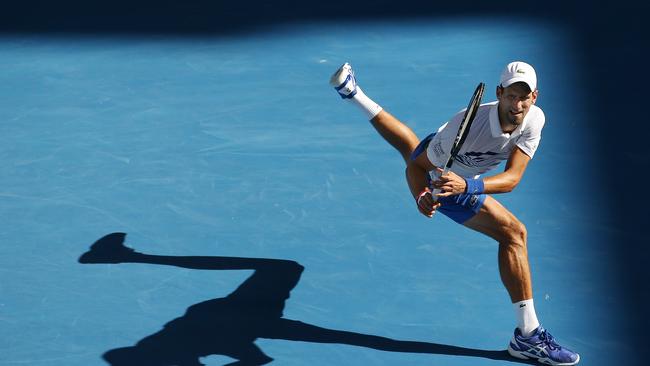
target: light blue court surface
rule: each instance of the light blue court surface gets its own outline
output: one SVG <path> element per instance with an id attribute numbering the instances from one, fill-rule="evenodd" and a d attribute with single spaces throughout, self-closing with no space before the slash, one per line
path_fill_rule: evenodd
<path id="1" fill-rule="evenodd" d="M 541 321 L 563 344 L 579 352 L 584 365 L 622 365 L 632 361 L 620 320 L 620 296 L 606 267 L 608 245 L 615 228 L 584 186 L 597 175 L 597 166 L 585 165 L 582 156 L 595 148 L 582 130 L 590 124 L 585 95 L 565 87 L 581 80 L 580 70 L 565 67 L 580 62 L 570 32 L 547 24 L 457 19 L 425 22 L 295 25 L 236 36 L 191 38 L 141 37 L 136 38 L 4 36 L 0 40 L 0 211 L 2 215 L 0 267 L 0 365 L 107 365 L 101 356 L 108 351 L 136 345 L 174 319 L 181 318 L 149 341 L 160 357 L 187 357 L 186 343 L 202 349 L 201 363 L 211 366 L 271 357 L 274 365 L 484 365 L 517 364 L 504 354 L 515 325 L 513 310 L 498 275 L 496 243 L 437 214 L 431 221 L 418 213 L 405 185 L 402 158 L 374 132 L 360 111 L 338 97 L 327 81 L 342 62 L 351 61 L 364 92 L 424 137 L 466 105 L 478 81 L 487 82 L 486 101 L 492 101 L 499 74 L 505 63 L 519 58 L 535 65 L 539 76 L 539 101 L 548 118 L 540 147 L 518 189 L 497 198 L 527 225 L 536 307 Z M 148 255 L 138 263 L 82 264 L 77 260 L 94 243 L 112 232 L 126 234 L 124 244 Z M 117 351 L 117 360 L 141 357 Z M 118 244 L 121 235 L 113 234 L 103 241 Z M 190 306 L 201 303 L 190 315 L 183 316 Z M 202 264 L 216 270 L 191 269 Z"/>

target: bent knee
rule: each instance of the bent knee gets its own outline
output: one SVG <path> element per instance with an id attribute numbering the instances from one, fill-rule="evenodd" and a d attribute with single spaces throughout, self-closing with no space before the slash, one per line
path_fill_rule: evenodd
<path id="1" fill-rule="evenodd" d="M 502 243 L 506 243 L 510 245 L 519 246 L 525 247 L 527 242 L 527 228 L 523 223 L 518 220 L 513 218 L 513 219 L 503 226 L 502 232 L 503 238 Z"/>
<path id="2" fill-rule="evenodd" d="M 522 223 L 517 220 L 512 224 L 511 229 L 511 240 L 519 245 L 525 246 L 527 242 L 527 231 L 526 226 Z"/>

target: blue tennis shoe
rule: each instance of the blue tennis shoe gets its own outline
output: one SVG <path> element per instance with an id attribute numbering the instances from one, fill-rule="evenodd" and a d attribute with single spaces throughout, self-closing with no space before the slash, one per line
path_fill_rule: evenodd
<path id="1" fill-rule="evenodd" d="M 508 347 L 509 354 L 520 359 L 535 359 L 541 363 L 557 366 L 564 366 L 575 365 L 579 362 L 580 358 L 579 354 L 559 345 L 548 331 L 541 326 L 539 326 L 530 337 L 526 337 L 522 336 L 521 332 L 517 327 L 514 332 L 514 335 Z"/>
<path id="2" fill-rule="evenodd" d="M 351 66 L 349 63 L 345 63 L 331 76 L 330 81 L 330 85 L 332 85 L 342 98 L 346 99 L 354 97 L 357 92 L 357 83 Z"/>

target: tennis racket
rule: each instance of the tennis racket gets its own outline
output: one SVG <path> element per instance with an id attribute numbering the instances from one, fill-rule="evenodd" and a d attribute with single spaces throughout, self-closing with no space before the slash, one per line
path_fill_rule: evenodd
<path id="1" fill-rule="evenodd" d="M 455 158 L 460 150 L 468 135 L 471 126 L 481 102 L 485 87 L 485 85 L 482 81 L 477 87 L 469 103 L 459 127 L 457 134 L 453 143 L 449 157 L 444 167 L 442 175 L 443 174 L 447 173 L 453 164 Z M 440 189 L 436 189 L 432 192 L 434 200 L 437 200 L 436 194 L 440 193 Z"/>

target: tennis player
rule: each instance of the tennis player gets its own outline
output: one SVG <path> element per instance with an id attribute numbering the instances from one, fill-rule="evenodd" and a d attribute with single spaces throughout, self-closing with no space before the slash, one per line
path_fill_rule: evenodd
<path id="1" fill-rule="evenodd" d="M 518 185 L 539 144 L 545 117 L 541 109 L 535 105 L 538 95 L 536 72 L 531 65 L 520 61 L 509 63 L 503 70 L 496 91 L 497 100 L 480 106 L 467 137 L 458 154 L 450 171 L 442 173 L 464 113 L 460 111 L 436 131 L 420 141 L 413 131 L 368 97 L 357 84 L 352 67 L 346 62 L 331 76 L 330 83 L 342 98 L 359 107 L 379 134 L 401 154 L 406 163 L 406 179 L 419 211 L 428 218 L 438 211 L 456 222 L 490 237 L 499 242 L 498 257 L 500 276 L 510 296 L 517 319 L 517 325 L 507 351 L 516 358 L 525 359 L 531 358 L 550 365 L 576 365 L 580 358 L 578 354 L 558 344 L 548 331 L 540 325 L 534 308 L 531 278 L 527 253 L 527 228 L 508 210 L 489 194 L 509 193 Z M 505 159 L 506 163 L 504 172 L 484 178 L 480 176 L 494 169 Z M 441 193 L 432 193 L 437 188 Z"/>

